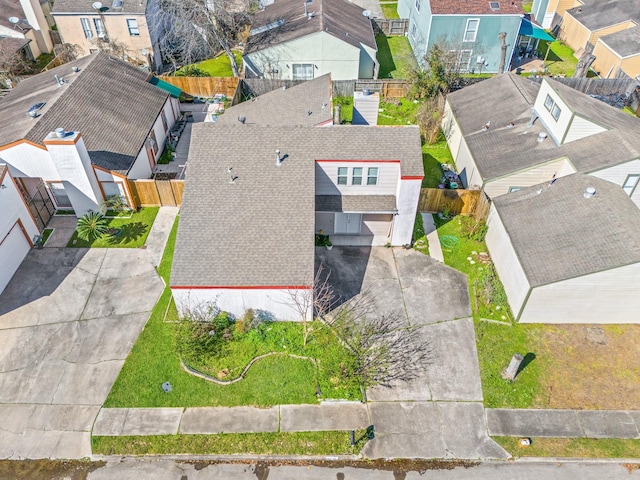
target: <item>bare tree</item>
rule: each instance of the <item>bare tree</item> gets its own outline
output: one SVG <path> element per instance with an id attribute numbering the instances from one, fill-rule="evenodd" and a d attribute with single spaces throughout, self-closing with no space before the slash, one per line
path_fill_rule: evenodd
<path id="1" fill-rule="evenodd" d="M 417 112 L 417 121 L 424 139 L 427 144 L 434 144 L 440 139 L 441 131 L 441 125 L 444 109 L 445 99 L 443 94 L 439 93 L 437 95 L 426 99 Z"/>
<path id="2" fill-rule="evenodd" d="M 460 52 L 446 43 L 442 42 L 433 44 L 424 57 L 424 69 L 418 65 L 411 65 L 408 72 L 408 81 L 410 85 L 410 89 L 409 94 L 414 98 L 420 99 L 433 97 L 439 94 L 446 94 L 450 92 L 455 85 L 461 83 L 461 73 Z"/>
<path id="3" fill-rule="evenodd" d="M 500 74 L 504 73 L 506 60 L 507 45 L 506 42 L 506 32 L 500 32 L 498 35 L 500 41 L 501 49 L 500 64 L 499 62 L 498 73 Z"/>

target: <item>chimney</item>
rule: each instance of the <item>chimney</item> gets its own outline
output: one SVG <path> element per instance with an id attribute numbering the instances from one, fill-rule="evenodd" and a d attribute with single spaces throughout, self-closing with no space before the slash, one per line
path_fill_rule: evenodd
<path id="1" fill-rule="evenodd" d="M 282 159 L 280 155 L 280 151 L 279 149 L 275 151 L 276 155 L 276 165 L 279 166 L 282 164 Z"/>

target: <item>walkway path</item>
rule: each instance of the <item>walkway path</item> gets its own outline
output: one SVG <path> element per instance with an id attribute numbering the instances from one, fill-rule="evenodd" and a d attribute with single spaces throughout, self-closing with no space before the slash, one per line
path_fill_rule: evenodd
<path id="1" fill-rule="evenodd" d="M 160 208 L 150 232 L 145 243 L 146 250 L 153 266 L 157 267 L 161 262 L 165 247 L 177 215 L 179 211 L 179 207 L 174 207 L 164 206 Z"/>
<path id="2" fill-rule="evenodd" d="M 444 259 L 442 250 L 432 213 L 421 213 L 424 229 L 427 239 L 430 256 L 435 259 L 443 263 L 444 263 Z"/>

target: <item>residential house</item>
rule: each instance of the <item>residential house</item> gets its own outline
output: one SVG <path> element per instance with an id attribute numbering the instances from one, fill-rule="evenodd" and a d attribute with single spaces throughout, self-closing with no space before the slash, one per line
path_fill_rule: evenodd
<path id="1" fill-rule="evenodd" d="M 578 59 L 585 52 L 592 53 L 598 39 L 616 32 L 637 26 L 640 22 L 640 6 L 636 0 L 617 0 L 595 1 L 591 0 L 568 10 L 564 14 L 558 37 L 561 40 L 574 50 Z"/>
<path id="2" fill-rule="evenodd" d="M 377 77 L 379 64 L 376 58 L 377 48 L 371 22 L 360 7 L 344 0 L 314 0 L 302 2 L 295 0 L 276 0 L 256 13 L 243 56 L 246 77 L 253 77 L 298 80 L 309 80 L 330 73 L 333 80 L 369 79 Z"/>
<path id="3" fill-rule="evenodd" d="M 640 211 L 624 190 L 614 183 L 589 175 L 578 173 L 557 179 L 555 182 L 530 187 L 494 199 L 489 216 L 486 243 L 508 298 L 509 304 L 516 320 L 526 323 L 639 323 L 640 298 L 637 291 L 640 281 Z"/>
<path id="4" fill-rule="evenodd" d="M 626 75 L 631 78 L 635 78 L 640 75 L 640 26 L 634 26 L 634 27 L 623 30 L 598 38 L 592 53 L 596 58 L 592 67 L 602 78 L 615 78 Z"/>
<path id="5" fill-rule="evenodd" d="M 93 2 L 89 0 L 56 0 L 51 13 L 56 23 L 63 42 L 79 46 L 80 56 L 100 51 L 107 52 L 136 64 L 147 65 L 154 70 L 158 70 L 163 63 L 159 47 L 159 39 L 163 32 L 163 24 L 159 20 L 159 8 L 156 0 L 115 0 L 111 3 Z"/>
<path id="6" fill-rule="evenodd" d="M 502 55 L 500 33 L 506 33 L 505 42 L 507 47 L 504 62 L 504 71 L 508 70 L 518 38 L 524 13 L 520 0 L 493 1 L 481 0 L 398 0 L 398 12 L 401 18 L 409 18 L 408 38 L 418 63 L 423 64 L 425 55 L 434 44 L 442 44 L 451 51 L 455 51 L 457 56 L 457 66 L 461 72 L 490 73 L 498 73 Z"/>
<path id="7" fill-rule="evenodd" d="M 549 77 L 538 82 L 512 74 L 504 74 L 452 93 L 447 97 L 443 119 L 443 129 L 465 188 L 481 188 L 492 198 L 577 172 L 599 177 L 614 182 L 624 189 L 635 203 L 640 205 L 640 191 L 635 188 L 640 178 L 640 138 L 637 134 L 640 127 L 640 120 L 585 94 L 579 92 Z"/>
<path id="8" fill-rule="evenodd" d="M 40 4 L 37 0 L 0 0 L 0 38 L 0 64 L 10 56 L 16 54 L 21 54 L 28 60 L 34 60 L 43 53 L 49 53 L 54 49 L 49 27 Z"/>
<path id="9" fill-rule="evenodd" d="M 0 131 L 0 162 L 5 163 L 26 197 L 30 198 L 43 186 L 53 201 L 55 209 L 73 210 L 78 216 L 96 208 L 107 198 L 117 195 L 134 204 L 126 179 L 149 178 L 165 143 L 167 135 L 180 113 L 178 100 L 162 89 L 149 83 L 150 75 L 128 63 L 100 53 L 85 57 L 22 81 L 0 101 L 0 117 L 7 120 Z M 42 220 L 45 225 L 48 217 Z"/>
<path id="10" fill-rule="evenodd" d="M 543 26 L 546 29 L 553 29 L 560 25 L 565 11 L 583 4 L 584 2 L 577 0 L 533 0 L 531 12 L 536 22 Z"/>
<path id="11" fill-rule="evenodd" d="M 4 290 L 22 261 L 33 245 L 32 239 L 40 232 L 27 207 L 25 200 L 21 194 L 18 186 L 6 165 L 0 163 L 0 213 L 0 255 L 0 294 Z"/>

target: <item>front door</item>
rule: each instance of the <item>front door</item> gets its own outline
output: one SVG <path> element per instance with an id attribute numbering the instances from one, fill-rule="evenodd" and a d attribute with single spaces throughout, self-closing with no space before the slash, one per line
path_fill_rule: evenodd
<path id="1" fill-rule="evenodd" d="M 359 235 L 361 230 L 362 214 L 350 213 L 335 213 L 334 234 Z"/>

